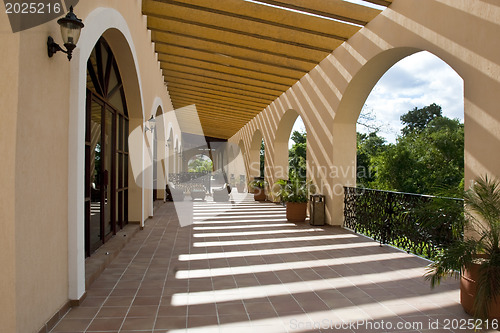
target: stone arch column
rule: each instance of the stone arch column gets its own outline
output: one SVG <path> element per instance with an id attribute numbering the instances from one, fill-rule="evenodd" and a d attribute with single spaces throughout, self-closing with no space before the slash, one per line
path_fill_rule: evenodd
<path id="1" fill-rule="evenodd" d="M 498 92 L 500 88 L 500 60 L 497 56 L 500 48 L 496 43 L 491 43 L 500 33 L 500 26 L 495 15 L 500 15 L 500 7 L 484 1 L 472 0 L 467 2 L 443 1 L 395 0 L 388 8 L 337 49 L 271 104 L 276 111 L 268 107 L 244 127 L 236 136 L 235 140 L 244 137 L 255 128 L 274 127 L 275 114 L 282 114 L 291 107 L 301 114 L 308 130 L 308 173 L 326 196 L 327 223 L 337 225 L 343 225 L 343 185 L 355 185 L 355 170 L 356 144 L 355 123 L 363 104 L 372 88 L 385 71 L 402 58 L 418 51 L 426 50 L 440 58 L 456 71 L 464 81 L 465 155 L 465 178 L 466 186 L 479 175 L 487 174 L 500 179 L 500 156 L 497 152 L 500 145 L 500 114 L 497 110 L 500 99 Z M 478 29 L 468 29 L 472 25 Z"/>

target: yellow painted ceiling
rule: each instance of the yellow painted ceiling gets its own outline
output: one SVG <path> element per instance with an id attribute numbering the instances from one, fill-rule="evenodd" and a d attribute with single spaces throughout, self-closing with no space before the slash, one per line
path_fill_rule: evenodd
<path id="1" fill-rule="evenodd" d="M 147 24 L 152 33 L 152 37 L 174 108 L 178 109 L 195 104 L 205 136 L 225 139 L 230 137 L 314 67 L 330 53 L 381 12 L 381 10 L 340 0 L 143 0 L 143 14 L 147 16 Z M 370 0 L 366 2 L 387 7 L 393 0 Z"/>

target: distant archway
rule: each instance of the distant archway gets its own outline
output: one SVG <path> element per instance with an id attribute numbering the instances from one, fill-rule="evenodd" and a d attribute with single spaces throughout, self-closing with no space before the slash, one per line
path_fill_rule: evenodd
<path id="1" fill-rule="evenodd" d="M 263 140 L 263 135 L 260 130 L 256 130 L 253 135 L 249 151 L 249 174 L 252 179 L 256 177 L 261 177 L 261 148 Z"/>

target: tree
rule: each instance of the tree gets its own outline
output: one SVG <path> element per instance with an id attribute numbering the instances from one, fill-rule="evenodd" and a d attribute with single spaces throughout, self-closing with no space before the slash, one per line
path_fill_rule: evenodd
<path id="1" fill-rule="evenodd" d="M 390 144 L 384 152 L 375 158 L 374 163 L 377 169 L 377 178 L 375 182 L 377 188 L 405 192 L 425 194 L 440 194 L 444 188 L 451 188 L 458 189 L 463 186 L 464 162 L 464 126 L 458 120 L 440 116 L 431 116 L 433 117 L 423 128 L 415 127 L 411 131 L 407 129 L 397 140 L 396 144 Z"/>
<path id="2" fill-rule="evenodd" d="M 293 131 L 291 138 L 294 143 L 289 150 L 289 179 L 296 179 L 306 181 L 306 162 L 307 142 L 307 137 L 305 132 Z"/>
<path id="3" fill-rule="evenodd" d="M 357 165 L 357 170 L 356 174 L 358 186 L 371 187 L 376 178 L 376 170 L 374 167 L 374 161 L 379 154 L 386 150 L 385 139 L 377 135 L 378 131 L 367 134 L 363 133 L 357 133 L 357 157 L 356 161 Z"/>
<path id="4" fill-rule="evenodd" d="M 403 125 L 406 125 L 402 130 L 402 135 L 407 135 L 414 131 L 422 131 L 433 119 L 437 118 L 442 117 L 442 111 L 441 106 L 434 103 L 420 109 L 416 107 L 401 116 L 400 119 Z"/>
<path id="5" fill-rule="evenodd" d="M 264 174 L 265 156 L 265 150 L 264 139 L 263 141 L 262 139 L 259 153 L 260 157 L 260 176 L 263 177 L 264 177 L 265 173 Z"/>
<path id="6" fill-rule="evenodd" d="M 197 155 L 196 158 L 191 160 L 188 164 L 188 172 L 209 172 L 213 171 L 213 164 L 211 160 L 207 158 L 203 155 Z"/>

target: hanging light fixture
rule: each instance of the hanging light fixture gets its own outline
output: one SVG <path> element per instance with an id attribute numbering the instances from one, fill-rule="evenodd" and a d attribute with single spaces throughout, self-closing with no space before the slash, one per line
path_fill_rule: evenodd
<path id="1" fill-rule="evenodd" d="M 152 115 L 150 119 L 149 118 L 148 122 L 152 131 L 153 130 L 155 129 L 155 125 L 156 121 L 153 115 Z"/>
<path id="2" fill-rule="evenodd" d="M 145 125 L 145 129 L 146 133 L 148 131 L 154 132 L 153 131 L 155 128 L 155 124 L 156 122 L 153 116 L 150 116 L 152 117 L 148 120 L 149 128 L 146 126 Z"/>
<path id="3" fill-rule="evenodd" d="M 78 42 L 80 35 L 81 30 L 84 26 L 81 19 L 77 18 L 73 11 L 73 7 L 71 5 L 69 13 L 63 18 L 59 19 L 57 22 L 60 26 L 62 38 L 65 46 L 66 50 L 62 49 L 57 43 L 55 43 L 53 38 L 50 35 L 47 40 L 48 56 L 51 57 L 57 52 L 60 51 L 67 54 L 68 60 L 71 60 L 72 56 L 72 52 L 76 46 Z"/>

